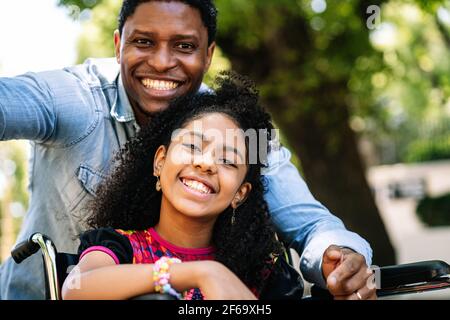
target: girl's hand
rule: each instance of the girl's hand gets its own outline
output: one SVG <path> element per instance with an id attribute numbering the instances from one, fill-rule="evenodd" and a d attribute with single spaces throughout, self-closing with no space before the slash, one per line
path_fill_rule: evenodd
<path id="1" fill-rule="evenodd" d="M 214 261 L 203 261 L 199 262 L 195 262 L 199 264 L 196 273 L 198 288 L 200 289 L 205 299 L 210 300 L 256 300 L 255 296 L 237 276 L 221 263 Z"/>

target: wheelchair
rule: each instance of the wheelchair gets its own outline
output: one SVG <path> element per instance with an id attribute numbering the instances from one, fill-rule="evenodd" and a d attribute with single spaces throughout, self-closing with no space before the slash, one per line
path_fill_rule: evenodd
<path id="1" fill-rule="evenodd" d="M 427 261 L 382 267 L 374 270 L 376 275 L 377 295 L 379 298 L 383 298 L 395 296 L 450 288 L 450 266 L 444 261 L 435 260 L 433 261 Z M 41 250 L 44 269 L 46 300 L 61 300 L 61 287 L 71 268 L 78 263 L 79 258 L 78 254 L 58 253 L 53 241 L 45 235 L 40 233 L 34 233 L 26 240 L 20 243 L 11 251 L 11 255 L 14 261 L 19 264 L 24 260 Z M 311 295 L 302 299 L 319 300 L 329 300 L 333 298 L 328 291 L 317 286 L 313 285 L 311 289 Z M 173 296 L 161 294 L 149 294 L 133 298 L 132 300 L 176 300 Z M 292 263 L 292 259 L 288 249 L 287 254 L 288 263 Z"/>

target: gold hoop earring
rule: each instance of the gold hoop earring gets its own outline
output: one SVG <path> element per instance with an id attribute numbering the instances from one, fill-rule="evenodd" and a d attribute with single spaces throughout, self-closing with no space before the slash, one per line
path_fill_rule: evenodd
<path id="1" fill-rule="evenodd" d="M 160 181 L 159 176 L 156 176 L 157 180 L 155 187 L 156 191 L 159 192 L 160 192 L 162 188 L 161 185 Z"/>

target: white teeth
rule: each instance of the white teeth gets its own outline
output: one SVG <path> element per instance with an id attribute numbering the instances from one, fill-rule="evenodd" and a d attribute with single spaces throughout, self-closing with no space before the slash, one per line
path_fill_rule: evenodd
<path id="1" fill-rule="evenodd" d="M 202 183 L 197 181 L 192 180 L 182 179 L 183 184 L 192 189 L 200 192 L 205 194 L 209 194 L 213 192 L 212 191 L 209 187 Z"/>
<path id="2" fill-rule="evenodd" d="M 178 83 L 170 81 L 166 81 L 154 80 L 146 78 L 141 80 L 142 83 L 145 87 L 153 89 L 165 91 L 174 89 L 178 87 Z"/>

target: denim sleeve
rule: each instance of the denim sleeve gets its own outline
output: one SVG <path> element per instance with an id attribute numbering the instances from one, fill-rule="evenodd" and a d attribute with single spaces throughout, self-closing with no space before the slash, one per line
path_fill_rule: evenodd
<path id="1" fill-rule="evenodd" d="M 296 168 L 290 161 L 291 154 L 284 146 L 278 150 L 272 151 L 269 155 L 269 167 L 264 171 L 264 178 L 266 186 L 265 198 L 268 204 L 270 213 L 276 229 L 281 239 L 300 254 L 300 270 L 307 281 L 317 284 L 326 289 L 326 284 L 321 270 L 323 252 L 332 244 L 350 248 L 364 256 L 367 264 L 371 265 L 372 253 L 370 246 L 365 240 L 355 233 L 348 231 L 340 219 L 333 215 L 320 203 L 313 197 L 304 181 Z"/>
<path id="2" fill-rule="evenodd" d="M 38 80 L 36 75 L 29 74 L 13 78 L 0 78 L 0 140 L 25 139 L 43 142 L 53 135 L 56 125 L 56 116 L 53 96 L 46 83 Z"/>
<path id="3" fill-rule="evenodd" d="M 60 147 L 68 146 L 79 140 L 92 124 L 94 117 L 95 102 L 89 89 L 74 77 L 66 72 L 60 70 L 37 73 L 30 73 L 12 78 L 0 78 L 0 140 L 25 139 Z"/>

